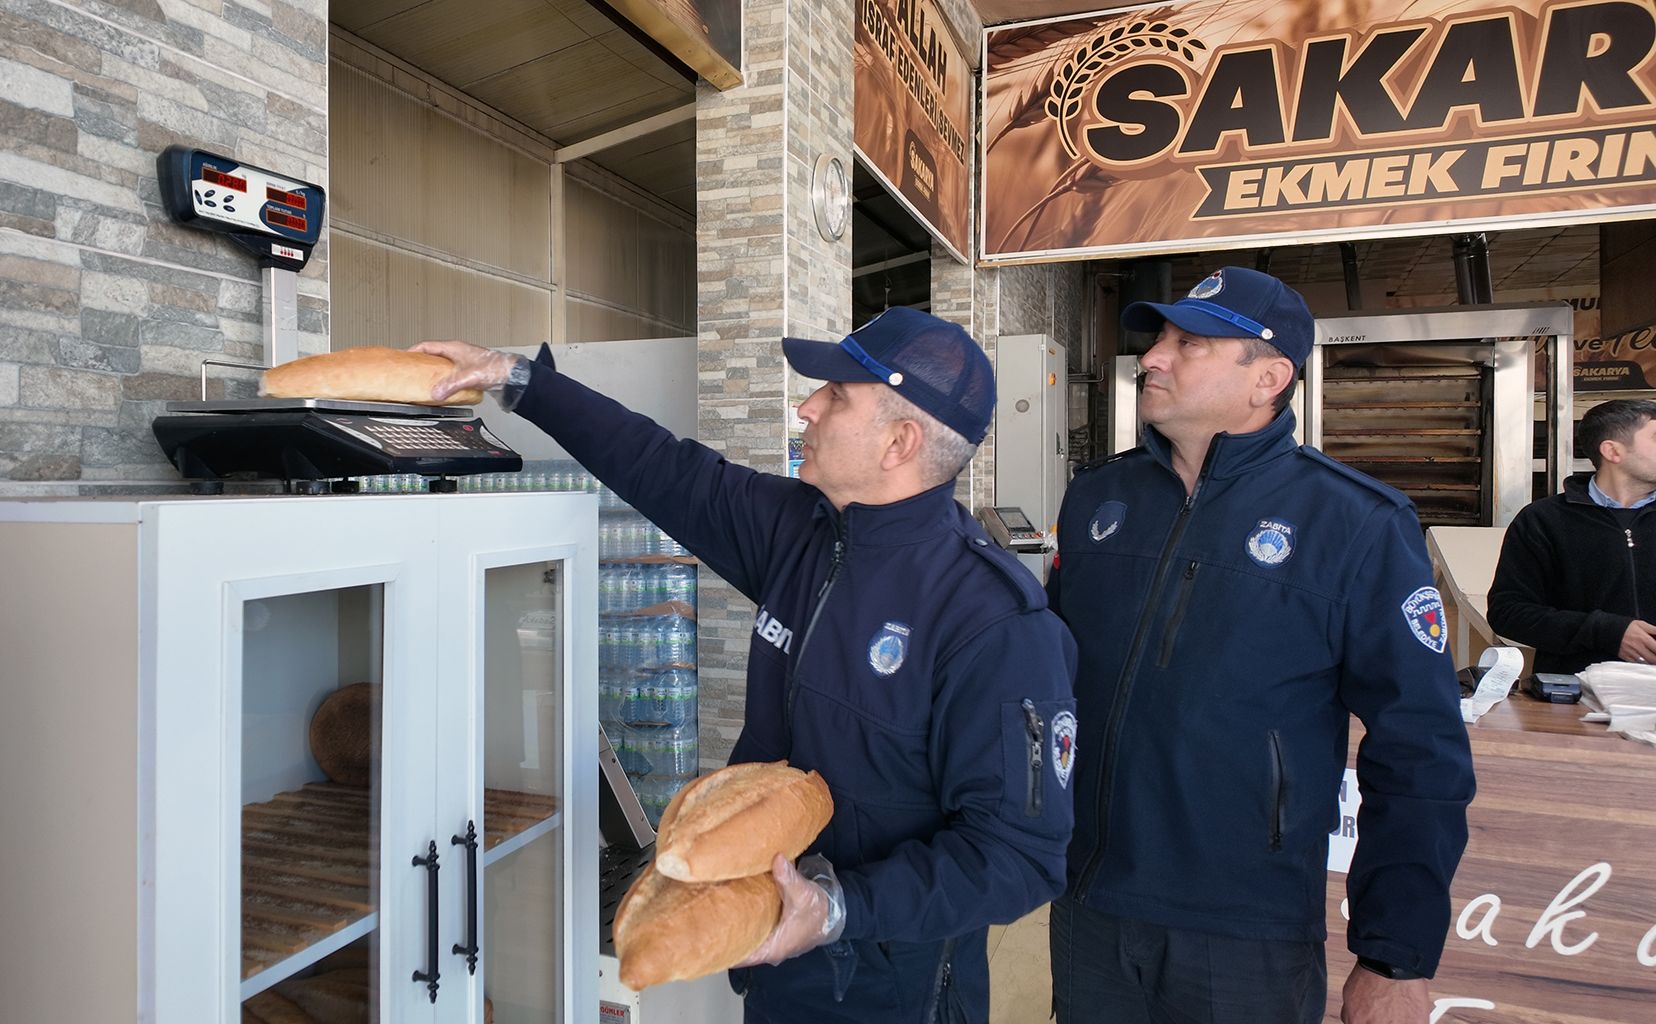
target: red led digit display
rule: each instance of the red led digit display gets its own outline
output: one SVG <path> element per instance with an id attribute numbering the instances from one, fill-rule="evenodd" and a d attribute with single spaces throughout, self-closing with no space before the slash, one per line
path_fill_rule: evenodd
<path id="1" fill-rule="evenodd" d="M 278 210 L 268 208 L 265 212 L 265 219 L 270 225 L 285 227 L 297 231 L 304 232 L 308 224 L 307 217 L 291 214 Z"/>
<path id="2" fill-rule="evenodd" d="M 285 191 L 272 187 L 267 186 L 267 197 L 269 201 L 281 204 L 299 210 L 305 210 L 307 206 L 307 199 L 302 193 Z"/>
<path id="3" fill-rule="evenodd" d="M 246 192 L 247 186 L 245 178 L 233 176 L 207 165 L 202 166 L 202 179 L 208 183 L 242 192 Z"/>

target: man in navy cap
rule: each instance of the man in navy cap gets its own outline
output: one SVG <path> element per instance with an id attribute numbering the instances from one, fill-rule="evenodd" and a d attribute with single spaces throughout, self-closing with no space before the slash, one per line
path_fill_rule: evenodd
<path id="1" fill-rule="evenodd" d="M 1225 266 L 1173 304 L 1133 303 L 1122 312 L 1123 327 L 1157 334 L 1141 362 L 1143 445 L 1078 471 L 1063 503 L 1049 600 L 1077 637 L 1080 769 L 1066 894 L 1053 905 L 1050 931 L 1058 1022 L 1308 1024 L 1323 1020 L 1326 997 L 1325 873 L 1346 762 L 1349 717 L 1357 714 L 1367 732 L 1358 749 L 1358 843 L 1348 871 L 1348 947 L 1360 959 L 1345 983 L 1343 1021 L 1427 1023 L 1428 989 L 1448 931 L 1450 881 L 1466 841 L 1465 807 L 1475 788 L 1442 611 L 1415 511 L 1405 495 L 1294 442 L 1289 397 L 1313 342 L 1314 323 L 1302 297 L 1273 276 Z"/>
<path id="2" fill-rule="evenodd" d="M 748 657 L 745 722 L 730 761 L 786 761 L 822 773 L 835 799 L 832 821 L 797 868 L 779 855 L 772 868 L 785 905 L 777 928 L 731 979 L 744 996 L 746 1022 L 986 1022 L 988 1014 L 987 925 L 1016 919 L 1061 892 L 1072 817 L 1074 645 L 1032 575 L 990 541 L 953 495 L 956 477 L 988 430 L 995 396 L 992 366 L 972 338 L 959 327 L 910 308 L 892 308 L 837 343 L 785 338 L 784 354 L 797 373 L 826 382 L 801 406 L 805 454 L 798 481 L 730 464 L 714 451 L 670 433 L 557 372 L 549 348 L 533 361 L 452 341 L 416 346 L 454 360 L 456 371 L 433 389 L 438 401 L 463 386 L 503 387 L 503 404 L 536 423 L 624 499 L 667 531 L 758 606 Z"/>

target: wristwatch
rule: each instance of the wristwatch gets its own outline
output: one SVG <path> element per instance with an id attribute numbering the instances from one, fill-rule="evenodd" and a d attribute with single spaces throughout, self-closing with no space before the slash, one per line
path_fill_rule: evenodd
<path id="1" fill-rule="evenodd" d="M 1358 956 L 1357 961 L 1358 966 L 1373 973 L 1392 980 L 1413 980 L 1423 978 L 1422 974 L 1381 961 L 1366 957 Z"/>

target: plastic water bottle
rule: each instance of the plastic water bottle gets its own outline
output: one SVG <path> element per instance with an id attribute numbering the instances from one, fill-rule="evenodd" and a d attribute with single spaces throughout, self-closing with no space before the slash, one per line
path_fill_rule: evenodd
<path id="1" fill-rule="evenodd" d="M 680 615 L 662 617 L 658 645 L 659 665 L 691 667 L 696 664 L 696 628 L 694 622 Z"/>
<path id="2" fill-rule="evenodd" d="M 670 563 L 661 567 L 663 580 L 664 600 L 677 601 L 682 602 L 694 608 L 696 599 L 696 571 L 694 566 Z"/>
<path id="3" fill-rule="evenodd" d="M 646 642 L 645 627 L 641 619 L 624 620 L 621 639 L 621 666 L 625 671 L 636 672 L 643 664 Z"/>
<path id="4" fill-rule="evenodd" d="M 680 777 L 692 777 L 696 774 L 698 757 L 698 740 L 696 724 L 692 722 L 676 728 L 661 730 L 663 734 L 651 762 L 656 773 Z"/>
<path id="5" fill-rule="evenodd" d="M 660 694 L 661 719 L 665 724 L 676 727 L 695 723 L 697 719 L 697 699 L 698 693 L 696 672 L 681 668 L 669 668 L 657 674 L 653 681 L 654 691 Z"/>
<path id="6" fill-rule="evenodd" d="M 642 567 L 635 564 L 629 564 L 621 568 L 618 597 L 619 603 L 617 611 L 634 611 L 644 606 Z"/>

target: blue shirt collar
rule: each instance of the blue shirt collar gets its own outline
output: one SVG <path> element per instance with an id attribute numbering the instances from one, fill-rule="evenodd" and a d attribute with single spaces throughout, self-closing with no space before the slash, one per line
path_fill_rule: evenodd
<path id="1" fill-rule="evenodd" d="M 1637 509 L 1642 508 L 1656 500 L 1656 490 L 1650 493 L 1628 506 L 1623 506 L 1600 489 L 1596 482 L 1596 473 L 1588 482 L 1588 493 L 1593 502 L 1601 507 Z"/>

